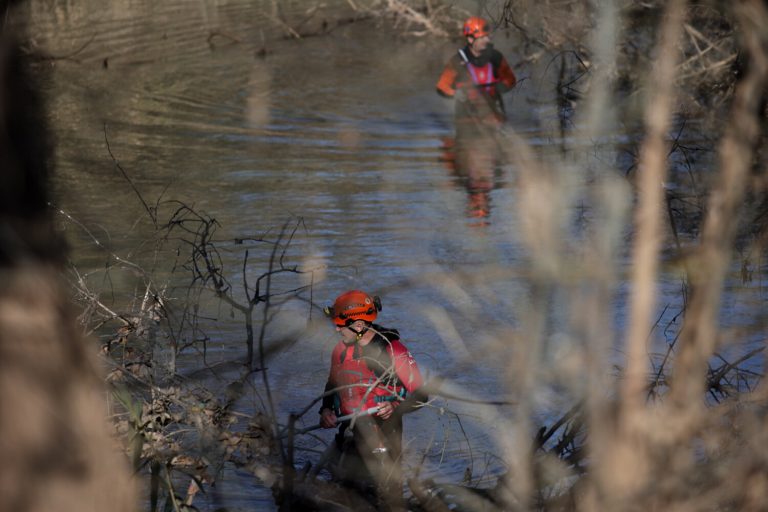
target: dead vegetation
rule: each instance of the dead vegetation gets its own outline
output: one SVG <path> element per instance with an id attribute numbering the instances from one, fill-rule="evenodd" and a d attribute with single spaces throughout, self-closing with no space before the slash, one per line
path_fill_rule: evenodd
<path id="1" fill-rule="evenodd" d="M 586 354 L 567 363 L 577 365 L 576 374 L 557 377 L 570 386 L 574 406 L 545 426 L 522 420 L 508 429 L 516 439 L 504 455 L 510 471 L 493 486 L 480 489 L 465 485 L 410 479 L 411 509 L 440 510 L 457 503 L 468 510 L 642 510 L 658 508 L 759 510 L 764 491 L 764 450 L 755 450 L 763 433 L 761 373 L 752 370 L 762 347 L 729 360 L 717 353 L 716 299 L 723 285 L 725 268 L 738 231 L 736 206 L 743 197 L 760 137 L 761 95 L 765 85 L 765 44 L 756 28 L 765 15 L 758 2 L 748 2 L 719 20 L 715 8 L 684 4 L 628 6 L 622 10 L 594 12 L 585 3 L 550 3 L 532 10 L 508 1 L 496 23 L 524 29 L 525 63 L 555 54 L 561 61 L 557 86 L 562 108 L 572 109 L 596 135 L 637 109 L 644 139 L 633 151 L 637 205 L 634 219 L 631 320 L 624 364 L 617 375 L 605 370 L 612 340 L 607 307 L 620 270 L 614 262 L 629 190 L 614 176 L 596 175 L 591 200 L 601 220 L 586 236 L 593 241 L 575 278 L 559 255 L 568 254 L 569 235 L 563 233 L 561 213 L 550 209 L 573 200 L 569 167 L 542 163 L 522 139 L 506 133 L 519 171 L 520 216 L 531 221 L 521 234 L 530 254 L 528 278 L 533 300 L 522 325 L 506 325 L 514 347 L 508 386 L 518 398 L 522 419 L 534 410 L 535 389 L 554 378 L 541 360 L 551 292 L 561 288 L 571 296 L 575 316 L 568 335 Z M 244 394 L 270 393 L 265 371 L 262 386 L 249 388 L 249 376 L 264 369 L 263 361 L 229 382 L 218 396 L 194 380 L 158 376 L 145 349 L 151 328 L 175 316 L 194 332 L 194 305 L 203 289 L 241 314 L 246 328 L 246 361 L 253 361 L 255 338 L 262 354 L 264 336 L 253 336 L 255 306 L 270 310 L 258 284 L 278 272 L 303 272 L 283 261 L 287 248 L 285 233 L 270 241 L 277 250 L 253 289 L 243 272 L 244 293 L 239 300 L 218 256 L 214 220 L 181 204 L 164 229 L 180 231 L 191 256 L 179 262 L 193 277 L 189 304 L 182 314 L 167 314 L 168 294 L 148 288 L 137 312 L 113 315 L 113 320 L 132 318 L 104 348 L 117 365 L 111 382 L 121 386 L 114 396 L 121 411 L 116 426 L 132 446 L 135 468 L 148 467 L 153 510 L 163 498 L 178 510 L 193 503 L 195 493 L 210 486 L 225 463 L 244 467 L 276 490 L 282 508 L 337 509 L 360 507 L 366 503 L 317 477 L 318 471 L 293 469 L 293 437 L 285 443 L 275 434 L 286 430 L 268 406 L 251 419 L 236 410 Z M 703 214 L 702 243 L 688 248 L 684 258 L 686 309 L 678 315 L 685 321 L 665 353 L 649 366 L 646 339 L 654 315 L 659 256 L 665 251 L 669 198 L 658 184 L 667 180 L 670 155 L 684 150 L 679 114 L 706 120 L 706 109 L 729 112 L 731 120 L 709 136 L 720 139 L 719 181 L 704 193 L 696 191 Z M 416 10 L 390 1 L 385 9 L 400 28 L 433 31 L 437 25 Z M 588 37 L 598 24 L 619 27 L 615 48 L 607 50 Z M 205 349 L 206 335 L 175 336 L 174 351 Z M 732 71 L 738 61 L 753 63 L 744 75 Z M 616 95 L 631 98 L 622 108 L 608 104 Z M 578 129 L 576 124 L 563 123 L 562 134 Z M 286 292 L 294 298 L 307 290 L 293 287 Z M 614 112 L 614 118 L 594 115 L 603 109 Z M 568 381 L 587 373 L 587 384 Z M 470 288 L 477 284 L 454 279 L 454 284 Z M 745 38 L 734 38 L 736 25 Z M 559 198 L 543 205 L 542 197 Z M 429 276 L 435 286 L 441 276 Z M 246 250 L 243 267 L 250 261 Z"/>
<path id="2" fill-rule="evenodd" d="M 503 427 L 508 436 L 498 440 L 509 472 L 492 485 L 477 489 L 470 473 L 466 482 L 409 481 L 412 510 L 729 510 L 763 510 L 767 494 L 766 392 L 760 371 L 763 347 L 740 350 L 733 358 L 720 353 L 738 347 L 740 334 L 721 329 L 718 320 L 722 292 L 736 247 L 749 258 L 745 272 L 764 266 L 765 222 L 754 226 L 765 202 L 765 93 L 768 80 L 768 16 L 764 2 L 746 0 L 727 7 L 719 3 L 628 2 L 619 9 L 595 11 L 588 2 L 529 2 L 509 0 L 500 8 L 494 24 L 520 31 L 523 64 L 545 59 L 559 60 L 556 90 L 562 111 L 571 110 L 573 121 L 560 124 L 560 134 L 604 135 L 623 122 L 636 123 L 643 138 L 631 147 L 609 143 L 617 163 L 622 150 L 632 154 L 630 167 L 590 173 L 595 163 L 565 143 L 563 162 L 542 162 L 522 137 L 506 132 L 504 143 L 520 174 L 517 189 L 525 272 L 497 267 L 472 276 L 452 274 L 424 276 L 432 287 L 481 295 L 492 280 L 524 278 L 531 303 L 518 305 L 520 323 L 476 310 L 463 313 L 493 322 L 499 357 L 508 360 L 507 388 L 516 400 L 517 421 Z M 312 317 L 316 268 L 306 268 L 292 260 L 291 243 L 302 221 L 291 222 L 275 233 L 219 240 L 216 219 L 185 204 L 164 201 L 151 206 L 142 199 L 156 229 L 155 248 L 177 254 L 174 273 L 186 276 L 185 287 L 155 282 L 152 273 L 116 254 L 109 254 L 107 273 L 129 269 L 137 278 L 137 292 L 120 309 L 102 300 L 91 279 L 72 268 L 69 276 L 86 334 L 102 336 L 101 355 L 108 368 L 109 412 L 115 435 L 148 491 L 150 509 L 193 510 L 197 493 L 210 491 L 226 464 L 245 469 L 274 491 L 282 509 L 360 510 L 371 504 L 320 477 L 319 468 L 294 468 L 294 438 L 281 436 L 299 416 L 279 419 L 270 395 L 269 357 L 292 346 L 295 336 L 279 336 L 269 329 L 275 310 L 293 300 L 306 305 L 306 321 Z M 111 444 L 99 429 L 97 373 L 49 265 L 20 266 L 14 261 L 2 271 L 4 289 L 0 302 L 0 344 L 3 348 L 3 419 L 22 413 L 25 420 L 2 421 L 3 455 L 16 472 L 1 484 L 14 510 L 34 509 L 35 499 L 56 499 L 57 510 L 73 509 L 83 492 L 96 495 L 95 508 L 117 510 L 134 494 L 123 471 L 106 454 Z M 377 0 L 367 5 L 349 0 L 357 21 L 377 17 L 414 36 L 454 34 L 458 13 L 444 6 Z M 685 301 L 664 352 L 649 354 L 649 331 L 656 329 L 658 278 L 664 265 L 679 265 Z M 242 331 L 243 349 L 232 360 L 208 359 L 210 313 Z M 553 316 L 550 300 L 555 291 L 566 295 L 570 319 L 558 332 L 568 343 L 553 362 L 546 359 Z M 538 388 L 557 385 L 570 404 L 543 425 L 533 422 Z M 610 304 L 623 273 L 631 280 L 629 332 L 613 333 Z M 569 203 L 588 201 L 596 220 L 576 239 L 568 228 Z M 301 38 L 329 30 L 326 23 L 302 33 L 316 14 L 308 10 L 306 23 L 284 20 L 276 2 L 275 16 L 290 37 Z M 701 121 L 694 128 L 716 144 L 707 150 L 715 157 L 703 158 L 684 141 L 693 138 L 681 118 Z M 58 476 L 82 473 L 85 466 L 94 481 L 59 489 Z M 623 225 L 631 217 L 631 264 L 624 269 L 617 261 L 626 240 Z M 660 184 L 681 179 L 696 176 L 687 195 L 671 192 Z M 693 210 L 701 213 L 681 244 L 676 228 Z M 180 375 L 176 360 L 191 354 L 201 363 L 192 373 Z M 241 253 L 241 268 L 226 268 L 220 251 Z M 590 181 L 589 198 L 575 197 L 578 180 Z M 608 358 L 617 343 L 622 357 L 620 366 Z M 61 446 L 83 450 L 82 459 L 62 452 Z M 55 423 L 39 414 L 48 408 L 57 412 Z M 18 227 L 19 218 L 5 216 L 2 223 Z M 237 42 L 237 35 L 212 34 Z M 682 160 L 686 173 L 671 165 Z"/>

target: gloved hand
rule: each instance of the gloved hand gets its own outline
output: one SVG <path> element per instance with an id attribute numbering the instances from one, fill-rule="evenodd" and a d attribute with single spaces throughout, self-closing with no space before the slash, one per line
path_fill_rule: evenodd
<path id="1" fill-rule="evenodd" d="M 466 102 L 467 100 L 467 94 L 465 89 L 457 89 L 454 95 L 454 99 L 459 102 Z"/>

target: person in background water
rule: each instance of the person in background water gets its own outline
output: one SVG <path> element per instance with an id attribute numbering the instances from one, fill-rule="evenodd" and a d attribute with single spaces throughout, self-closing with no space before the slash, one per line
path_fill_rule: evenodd
<path id="1" fill-rule="evenodd" d="M 320 425 L 324 428 L 335 428 L 339 417 L 378 408 L 374 414 L 364 414 L 351 421 L 342 422 L 336 439 L 343 454 L 348 471 L 355 483 L 375 487 L 378 500 L 384 509 L 402 510 L 402 479 L 400 465 L 402 450 L 402 415 L 420 406 L 417 402 L 426 402 L 427 397 L 420 389 L 424 384 L 417 363 L 400 339 L 397 331 L 373 323 L 382 308 L 380 298 L 356 289 L 340 295 L 331 307 L 324 308 L 325 313 L 332 320 L 342 338 L 333 349 L 330 371 L 320 412 Z M 409 393 L 413 394 L 408 405 L 402 404 Z M 355 450 L 348 450 L 353 443 Z"/>
<path id="2" fill-rule="evenodd" d="M 466 39 L 466 45 L 457 52 L 448 62 L 442 72 L 436 85 L 437 93 L 443 96 L 456 99 L 456 111 L 457 131 L 465 125 L 474 125 L 478 123 L 492 127 L 497 127 L 507 120 L 502 95 L 517 84 L 516 76 L 503 55 L 493 47 L 488 23 L 482 18 L 473 16 L 467 19 L 463 26 L 463 35 Z"/>
<path id="3" fill-rule="evenodd" d="M 443 145 L 443 163 L 463 184 L 467 192 L 467 216 L 474 220 L 476 226 L 487 225 L 490 212 L 490 197 L 501 158 L 501 150 L 498 138 L 498 131 L 507 119 L 502 94 L 512 89 L 517 83 L 516 77 L 504 56 L 492 46 L 488 22 L 479 17 L 469 17 L 463 25 L 463 35 L 467 42 L 447 63 L 440 76 L 436 86 L 437 92 L 442 96 L 455 99 L 455 139 L 447 138 Z"/>

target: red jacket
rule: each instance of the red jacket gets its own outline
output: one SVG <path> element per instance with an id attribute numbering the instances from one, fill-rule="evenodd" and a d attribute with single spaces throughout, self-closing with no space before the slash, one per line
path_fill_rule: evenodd
<path id="1" fill-rule="evenodd" d="M 344 415 L 373 407 L 384 401 L 392 401 L 395 405 L 409 393 L 415 392 L 424 383 L 415 360 L 408 350 L 399 340 L 399 333 L 395 330 L 389 330 L 374 324 L 372 327 L 377 333 L 370 343 L 364 346 L 354 343 L 348 345 L 341 341 L 335 346 L 332 355 L 330 374 L 326 386 L 326 392 L 338 388 L 335 394 L 324 397 L 322 409 L 329 408 L 339 411 Z"/>

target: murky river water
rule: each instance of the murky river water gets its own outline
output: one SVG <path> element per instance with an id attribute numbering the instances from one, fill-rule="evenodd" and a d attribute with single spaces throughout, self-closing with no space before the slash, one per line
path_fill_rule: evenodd
<path id="1" fill-rule="evenodd" d="M 39 47 L 60 59 L 39 65 L 48 67 L 45 84 L 57 146 L 56 203 L 116 254 L 146 267 L 152 264 L 153 249 L 140 243 L 154 231 L 139 199 L 114 162 L 109 150 L 150 206 L 161 200 L 180 200 L 217 219 L 226 268 L 231 268 L 233 285 L 238 286 L 244 248 L 224 241 L 275 234 L 284 223 L 303 219 L 287 254 L 293 264 L 326 267 L 317 275 L 312 299 L 323 304 L 345 289 L 360 288 L 383 294 L 382 324 L 399 328 L 404 340 L 428 373 L 448 378 L 468 396 L 504 400 L 503 376 L 508 360 L 491 349 L 484 321 L 460 314 L 463 307 L 479 306 L 513 325 L 529 295 L 520 280 L 482 281 L 476 288 L 462 289 L 444 276 L 470 274 L 490 265 L 514 268 L 525 262 L 518 242 L 513 167 L 506 164 L 480 198 L 441 161 L 443 139 L 453 134 L 451 104 L 434 93 L 434 83 L 454 43 L 402 36 L 375 19 L 336 27 L 333 21 L 351 15 L 347 1 L 331 2 L 312 15 L 307 2 L 282 2 L 279 15 L 295 22 L 309 18 L 302 28 L 317 29 L 323 19 L 330 20 L 331 34 L 294 40 L 284 38 L 271 2 L 174 0 L 170 2 L 37 0 L 29 3 L 31 31 Z M 456 482 L 471 462 L 476 475 L 499 471 L 492 440 L 498 433 L 495 415 L 510 416 L 512 410 L 471 411 L 460 403 L 446 401 L 446 409 L 463 412 L 461 429 L 453 416 L 434 409 L 409 416 L 405 430 L 416 461 L 427 444 L 447 441 L 453 452 L 434 460 L 428 473 Z M 322 390 L 335 337 L 330 325 L 311 330 L 287 352 L 276 355 L 268 363 L 275 400 L 282 414 L 302 408 Z M 559 123 L 547 97 L 551 84 L 541 70 L 520 69 L 520 77 L 530 77 L 508 96 L 513 125 L 543 153 L 559 151 L 549 134 Z M 232 508 L 272 507 L 271 495 L 247 475 L 228 475 L 216 492 Z M 78 268 L 101 279 L 107 255 L 81 227 L 62 218 Z M 212 354 L 242 353 L 242 322 L 217 322 L 208 347 Z M 671 274 L 664 285 L 662 327 L 680 311 L 679 281 Z M 293 330 L 306 322 L 306 308 L 281 316 L 272 331 Z M 256 276 L 265 270 L 270 247 L 252 243 L 250 257 Z M 442 306 L 456 313 L 453 334 L 435 333 Z M 732 301 L 763 296 L 759 284 L 736 289 Z M 616 299 L 616 327 L 624 326 L 626 293 L 621 286 Z M 515 62 L 513 40 L 498 34 L 495 44 Z M 133 277 L 112 271 L 109 286 L 130 286 Z M 489 213 L 478 218 L 478 200 Z M 440 280 L 423 278 L 441 272 Z"/>

